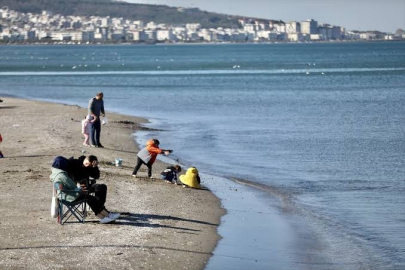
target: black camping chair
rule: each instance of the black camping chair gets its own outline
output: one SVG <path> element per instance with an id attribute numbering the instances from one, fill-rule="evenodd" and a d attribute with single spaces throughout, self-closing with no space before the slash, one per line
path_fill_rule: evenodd
<path id="1" fill-rule="evenodd" d="M 63 189 L 63 185 L 57 181 L 54 185 L 55 192 L 59 191 L 60 193 L 59 201 L 58 218 L 58 222 L 61 226 L 70 219 L 74 217 L 80 223 L 84 223 L 87 216 L 87 201 L 86 197 L 80 200 L 72 202 L 67 201 L 66 198 L 69 195 L 75 195 L 78 191 L 67 190 Z"/>

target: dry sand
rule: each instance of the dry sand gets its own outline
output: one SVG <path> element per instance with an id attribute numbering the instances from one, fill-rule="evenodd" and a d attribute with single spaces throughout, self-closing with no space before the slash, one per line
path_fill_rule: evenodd
<path id="1" fill-rule="evenodd" d="M 203 269 L 219 239 L 217 228 L 224 211 L 220 206 L 219 200 L 208 190 L 195 190 L 165 183 L 160 180 L 135 179 L 130 176 L 136 161 L 137 146 L 132 136 L 144 119 L 114 114 L 107 112 L 109 123 L 102 126 L 101 141 L 106 148 L 82 147 L 81 121 L 87 113 L 86 109 L 73 106 L 11 98 L 3 98 L 4 102 L 0 104 L 0 132 L 4 138 L 0 148 L 5 157 L 0 162 L 0 269 L 199 269 Z M 50 165 L 56 155 L 80 157 L 82 150 L 86 151 L 85 155 L 94 154 L 100 159 L 101 178 L 97 183 L 105 183 L 108 187 L 107 208 L 112 211 L 127 212 L 115 224 L 101 225 L 92 212 L 84 224 L 70 223 L 61 226 L 50 215 L 52 187 L 49 177 L 50 173 Z M 166 165 L 159 162 L 154 164 L 153 173 L 156 178 Z M 117 167 L 111 164 L 116 157 L 123 158 L 123 167 Z M 146 175 L 145 167 L 139 172 Z"/>

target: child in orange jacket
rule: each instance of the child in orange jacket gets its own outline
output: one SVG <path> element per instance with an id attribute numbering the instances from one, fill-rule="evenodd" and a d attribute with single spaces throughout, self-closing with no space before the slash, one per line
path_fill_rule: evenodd
<path id="1" fill-rule="evenodd" d="M 171 150 L 160 149 L 159 146 L 160 142 L 156 139 L 151 139 L 146 143 L 146 147 L 139 151 L 137 155 L 137 165 L 136 165 L 132 174 L 133 177 L 137 177 L 137 173 L 142 164 L 146 165 L 148 169 L 148 177 L 152 179 L 152 166 L 155 161 L 158 154 L 162 154 L 166 155 L 170 154 L 173 151 Z"/>

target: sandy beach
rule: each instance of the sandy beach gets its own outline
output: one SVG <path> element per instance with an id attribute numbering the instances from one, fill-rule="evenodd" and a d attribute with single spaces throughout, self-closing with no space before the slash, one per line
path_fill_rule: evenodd
<path id="1" fill-rule="evenodd" d="M 138 149 L 132 134 L 141 128 L 140 124 L 145 123 L 145 119 L 109 113 L 107 108 L 108 123 L 102 127 L 101 141 L 106 148 L 92 148 L 82 146 L 81 121 L 87 113 L 87 109 L 69 105 L 65 105 L 11 98 L 2 98 L 4 102 L 0 104 L 0 132 L 4 138 L 0 148 L 6 158 L 0 159 L 0 217 L 0 269 L 7 269 L 150 269 L 203 269 L 211 255 L 219 239 L 217 228 L 224 212 L 218 199 L 208 190 L 195 190 L 165 183 L 160 180 L 135 179 L 130 176 L 135 165 Z M 51 164 L 54 156 L 77 157 L 86 155 L 96 155 L 100 162 L 101 177 L 98 182 L 108 185 L 108 191 L 106 207 L 111 211 L 126 213 L 113 224 L 101 225 L 91 211 L 85 224 L 71 223 L 61 226 L 50 215 L 52 187 L 49 177 Z M 153 168 L 153 176 L 157 178 L 166 165 L 158 161 Z M 116 157 L 123 159 L 123 167 L 116 167 L 113 163 Z M 139 173 L 146 175 L 145 166 Z"/>

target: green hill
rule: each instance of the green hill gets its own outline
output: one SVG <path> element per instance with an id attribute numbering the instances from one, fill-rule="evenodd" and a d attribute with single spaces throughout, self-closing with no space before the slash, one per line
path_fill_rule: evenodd
<path id="1" fill-rule="evenodd" d="M 109 0 L 0 0 L 0 7 L 6 6 L 10 9 L 26 13 L 39 13 L 43 10 L 51 11 L 55 14 L 86 16 L 101 16 L 122 17 L 126 19 L 141 20 L 146 22 L 153 21 L 159 23 L 177 24 L 190 23 L 199 23 L 204 27 L 238 27 L 238 16 L 231 16 L 203 11 L 197 8 L 187 9 L 172 7 L 161 5 L 156 5 L 136 4 L 124 2 L 117 2 Z"/>

